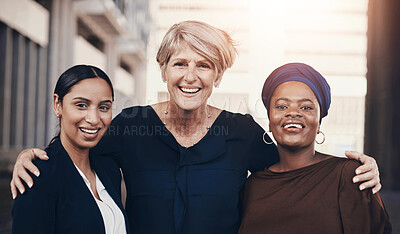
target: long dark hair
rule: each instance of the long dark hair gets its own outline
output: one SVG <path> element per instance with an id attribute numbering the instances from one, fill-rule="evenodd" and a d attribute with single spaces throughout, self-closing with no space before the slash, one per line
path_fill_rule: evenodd
<path id="1" fill-rule="evenodd" d="M 54 94 L 57 94 L 60 102 L 62 103 L 64 96 L 69 93 L 72 87 L 77 84 L 81 81 L 87 79 L 96 78 L 100 78 L 106 81 L 109 86 L 111 90 L 112 96 L 112 100 L 114 100 L 114 92 L 113 87 L 111 81 L 105 72 L 99 68 L 91 65 L 75 65 L 64 72 L 60 76 L 57 82 L 54 90 Z M 50 142 L 50 144 L 54 142 L 60 136 L 60 132 L 58 132 L 55 137 L 54 136 Z"/>

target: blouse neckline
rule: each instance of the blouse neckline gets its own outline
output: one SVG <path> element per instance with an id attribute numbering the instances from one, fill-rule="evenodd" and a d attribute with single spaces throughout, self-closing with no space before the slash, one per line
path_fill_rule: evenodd
<path id="1" fill-rule="evenodd" d="M 156 120 L 157 124 L 158 125 L 163 127 L 165 131 L 167 131 L 169 136 L 171 136 L 177 145 L 182 149 L 190 149 L 202 143 L 202 141 L 206 141 L 204 140 L 209 137 L 211 131 L 212 132 L 214 130 L 215 126 L 220 120 L 223 112 L 225 113 L 227 111 L 223 110 L 219 113 L 217 117 L 211 125 L 210 128 L 204 136 L 197 142 L 193 145 L 188 147 L 183 146 L 180 144 L 178 142 L 175 137 L 165 126 L 163 122 L 157 114 L 154 109 L 151 105 L 147 105 L 146 108 L 146 109 L 150 109 L 154 119 Z"/>
<path id="2" fill-rule="evenodd" d="M 330 161 L 336 160 L 340 157 L 332 157 L 310 165 L 296 169 L 283 172 L 279 172 L 271 171 L 270 169 L 266 168 L 265 168 L 263 172 L 269 175 L 288 175 L 301 173 L 305 171 L 311 170 L 320 166 L 321 165 L 331 162 Z"/>

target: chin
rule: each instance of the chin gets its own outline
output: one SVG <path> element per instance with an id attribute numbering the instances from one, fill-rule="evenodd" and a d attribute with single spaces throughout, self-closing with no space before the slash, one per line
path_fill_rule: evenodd
<path id="1" fill-rule="evenodd" d="M 85 140 L 83 140 L 80 142 L 78 144 L 81 149 L 88 149 L 92 148 L 96 146 L 100 140 L 101 139 L 96 139 L 91 141 Z"/>
<path id="2" fill-rule="evenodd" d="M 193 100 L 187 101 L 187 100 L 185 101 L 181 101 L 177 102 L 178 107 L 183 110 L 188 111 L 196 110 L 197 109 L 204 105 L 204 104 L 198 101 Z"/>

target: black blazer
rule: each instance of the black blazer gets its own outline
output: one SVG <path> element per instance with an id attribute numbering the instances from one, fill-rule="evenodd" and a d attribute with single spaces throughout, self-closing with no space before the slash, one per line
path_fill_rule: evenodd
<path id="1" fill-rule="evenodd" d="M 105 233 L 104 223 L 99 209 L 93 197 L 69 156 L 61 144 L 60 140 L 58 139 L 46 149 L 49 161 L 34 160 L 41 173 L 39 178 L 31 175 L 34 180 L 34 186 L 30 189 L 25 185 L 27 189 L 23 195 L 19 194 L 16 199 L 13 206 L 12 213 L 13 219 L 12 232 L 24 234 L 30 233 L 45 234 L 49 233 L 66 234 L 77 233 L 88 234 L 98 234 Z M 126 227 L 129 233 L 126 215 L 121 202 L 121 174 L 119 168 L 112 159 L 107 158 L 90 153 L 90 162 L 92 167 L 105 187 L 107 191 L 124 214 Z"/>

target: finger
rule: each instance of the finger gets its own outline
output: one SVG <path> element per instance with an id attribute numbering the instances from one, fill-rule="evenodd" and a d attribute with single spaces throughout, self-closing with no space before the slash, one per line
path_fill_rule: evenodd
<path id="1" fill-rule="evenodd" d="M 34 148 L 30 150 L 32 151 L 31 152 L 35 155 L 34 156 L 42 160 L 47 160 L 50 158 L 46 155 L 48 154 L 43 150 L 38 148 Z"/>
<path id="2" fill-rule="evenodd" d="M 345 154 L 348 158 L 357 160 L 361 162 L 363 164 L 376 164 L 376 163 L 375 159 L 367 155 L 360 153 L 356 151 L 345 151 Z"/>
<path id="3" fill-rule="evenodd" d="M 21 194 L 23 194 L 25 191 L 24 185 L 22 184 L 21 180 L 17 177 L 13 179 L 15 185 Z"/>
<path id="4" fill-rule="evenodd" d="M 31 176 L 30 176 L 26 170 L 21 170 L 19 171 L 18 171 L 16 176 L 17 176 L 21 179 L 19 180 L 23 180 L 30 189 L 33 185 L 33 180 Z"/>
<path id="5" fill-rule="evenodd" d="M 378 192 L 379 192 L 382 187 L 382 186 L 379 182 L 372 190 L 373 194 L 374 194 Z"/>
<path id="6" fill-rule="evenodd" d="M 371 170 L 378 170 L 378 167 L 376 163 L 376 160 L 373 158 L 364 154 L 354 151 L 346 151 L 345 154 L 350 158 L 355 159 L 361 162 L 364 165 L 362 165 L 356 169 L 356 174 L 359 174 L 367 172 Z"/>
<path id="7" fill-rule="evenodd" d="M 359 160 L 362 155 L 362 154 L 356 151 L 348 150 L 347 150 L 343 153 L 349 158 L 350 158 L 354 159 Z"/>
<path id="8" fill-rule="evenodd" d="M 359 187 L 360 190 L 363 190 L 367 188 L 371 188 L 378 184 L 378 180 L 377 182 L 374 178 L 374 180 L 370 180 L 361 184 Z"/>
<path id="9" fill-rule="evenodd" d="M 13 200 L 14 199 L 15 199 L 17 195 L 17 189 L 15 185 L 13 180 L 11 180 L 10 184 L 10 188 Z"/>
<path id="10" fill-rule="evenodd" d="M 31 162 L 33 161 L 23 161 L 22 164 L 23 168 L 17 168 L 19 169 L 15 171 L 19 174 L 18 175 L 24 171 L 24 173 L 27 169 L 28 170 L 37 177 L 39 177 L 40 173 L 39 169 Z M 24 181 L 28 182 L 25 180 L 24 180 Z"/>
<path id="11" fill-rule="evenodd" d="M 353 177 L 353 182 L 355 183 L 368 181 L 373 179 L 377 179 L 375 177 L 375 173 L 374 173 L 370 171 L 369 172 L 361 174 L 358 175 Z"/>
<path id="12" fill-rule="evenodd" d="M 360 165 L 357 169 L 356 167 L 355 173 L 358 175 L 365 173 L 371 172 L 376 173 L 374 164 L 372 163 L 366 163 L 362 165 Z"/>

